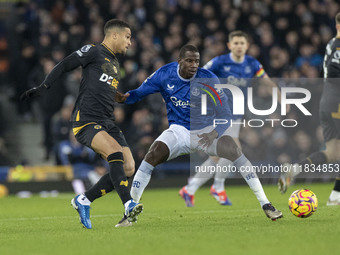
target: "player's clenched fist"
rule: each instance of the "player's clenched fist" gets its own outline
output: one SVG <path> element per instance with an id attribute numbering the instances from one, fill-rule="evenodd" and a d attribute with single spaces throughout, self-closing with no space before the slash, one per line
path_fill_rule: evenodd
<path id="1" fill-rule="evenodd" d="M 28 90 L 21 94 L 20 98 L 21 100 L 25 100 L 36 97 L 41 96 L 45 91 L 45 90 L 49 88 L 49 86 L 45 84 L 43 84 L 41 85 Z"/>

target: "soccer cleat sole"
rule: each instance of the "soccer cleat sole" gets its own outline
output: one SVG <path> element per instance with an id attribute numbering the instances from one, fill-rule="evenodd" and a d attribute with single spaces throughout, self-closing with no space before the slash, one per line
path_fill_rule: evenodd
<path id="1" fill-rule="evenodd" d="M 127 219 L 130 223 L 133 222 L 137 222 L 138 215 L 143 212 L 143 204 L 139 204 L 137 205 L 133 208 L 133 209 L 129 214 L 128 216 L 127 214 Z"/>
<path id="2" fill-rule="evenodd" d="M 276 221 L 278 219 L 283 218 L 283 214 L 281 214 L 281 215 L 275 218 L 271 218 L 272 221 Z"/>
<path id="3" fill-rule="evenodd" d="M 280 214 L 275 216 L 271 215 L 270 215 L 265 212 L 266 216 L 273 221 L 276 221 L 278 219 L 283 218 L 283 215 L 281 211 Z"/>
<path id="4" fill-rule="evenodd" d="M 115 226 L 116 228 L 125 227 L 129 227 L 133 225 L 131 222 L 130 223 L 126 217 L 123 217 L 121 221 L 118 222 Z"/>

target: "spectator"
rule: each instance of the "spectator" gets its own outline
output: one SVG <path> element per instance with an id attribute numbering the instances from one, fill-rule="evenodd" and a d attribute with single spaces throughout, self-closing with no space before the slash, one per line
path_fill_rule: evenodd
<path id="1" fill-rule="evenodd" d="M 72 129 L 72 126 L 70 121 L 74 104 L 74 98 L 71 96 L 67 96 L 64 101 L 63 105 L 59 113 L 60 114 L 55 115 L 52 124 L 53 147 L 53 149 L 55 156 L 55 161 L 57 165 L 61 165 L 62 164 L 61 159 L 59 156 L 58 149 L 60 147 L 60 143 L 69 140 L 69 135 Z"/>
<path id="2" fill-rule="evenodd" d="M 6 21 L 6 37 L 8 46 L 9 78 L 8 87 L 13 90 L 12 96 L 17 105 L 19 115 L 30 119 L 31 109 L 30 103 L 17 100 L 19 94 L 34 84 L 44 75 L 44 69 L 49 65 L 50 57 L 55 62 L 85 44 L 100 42 L 102 35 L 101 28 L 104 20 L 112 17 L 128 20 L 134 28 L 131 46 L 122 64 L 125 74 L 122 78 L 120 90 L 125 92 L 139 86 L 154 70 L 168 62 L 177 60 L 178 48 L 188 42 L 200 48 L 202 64 L 222 53 L 227 34 L 233 30 L 242 29 L 250 34 L 251 44 L 248 53 L 259 59 L 270 76 L 297 79 L 301 77 L 313 78 L 318 77 L 325 46 L 334 33 L 334 14 L 339 10 L 339 3 L 333 0 L 327 1 L 306 0 L 302 2 L 286 1 L 169 1 L 123 0 L 109 1 L 33 1 L 28 4 L 22 3 L 14 4 L 11 12 Z M 52 115 L 62 107 L 62 99 L 67 93 L 76 96 L 78 92 L 78 86 L 74 86 L 81 77 L 81 72 L 76 70 L 59 84 L 66 87 L 59 99 L 50 98 L 43 102 L 39 101 L 44 121 L 46 157 L 50 154 L 51 144 L 48 124 Z M 159 98 L 154 97 L 132 107 L 124 107 L 125 119 L 122 124 L 135 126 L 134 111 L 137 116 L 143 107 L 147 109 L 145 117 L 152 127 L 151 137 L 160 130 L 163 115 Z M 304 122 L 310 127 L 310 122 L 293 110 L 292 116 L 299 118 L 299 125 L 294 132 L 287 130 L 289 138 L 297 130 L 305 128 Z M 271 103 L 268 95 L 260 102 L 265 106 Z M 282 81 L 288 86 L 297 86 L 296 82 Z M 265 128 L 258 131 L 261 139 L 267 130 Z M 308 130 L 310 136 L 315 131 L 316 127 Z M 264 93 L 259 88 L 258 93 Z M 31 77 L 23 80 L 22 77 Z M 316 96 L 320 92 L 316 90 Z M 52 106 L 47 104 L 53 102 Z"/>
<path id="3" fill-rule="evenodd" d="M 53 147 L 53 139 L 51 131 L 52 118 L 54 114 L 58 112 L 62 106 L 64 99 L 66 95 L 66 91 L 63 80 L 59 79 L 53 87 L 47 92 L 45 97 L 39 98 L 39 104 L 41 113 L 41 117 L 43 125 L 43 133 L 44 137 L 43 140 L 43 144 L 45 148 L 45 159 L 48 160 Z M 55 64 L 51 59 L 46 58 L 41 60 L 41 65 L 37 66 L 28 77 L 28 82 L 30 87 L 34 87 L 41 83 L 44 79 L 47 74 L 51 71 Z"/>
<path id="4" fill-rule="evenodd" d="M 96 157 L 96 153 L 93 150 L 78 143 L 74 136 L 72 131 L 70 131 L 69 136 L 69 140 L 65 140 L 59 143 L 58 150 L 58 155 L 60 159 L 62 165 L 72 165 L 73 169 L 74 177 L 76 179 L 86 179 L 89 171 L 93 170 L 94 165 Z"/>
<path id="5" fill-rule="evenodd" d="M 94 165 L 94 169 L 91 171 L 89 171 L 87 176 L 89 181 L 90 181 L 91 186 L 92 186 L 97 183 L 100 178 L 108 172 L 108 166 L 107 162 L 102 159 L 98 159 L 95 163 Z"/>

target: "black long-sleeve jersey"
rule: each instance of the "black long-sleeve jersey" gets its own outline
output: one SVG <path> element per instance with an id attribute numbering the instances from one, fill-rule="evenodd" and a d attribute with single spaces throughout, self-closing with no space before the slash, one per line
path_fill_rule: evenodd
<path id="1" fill-rule="evenodd" d="M 324 56 L 323 70 L 324 74 L 324 86 L 322 95 L 320 103 L 320 110 L 324 111 L 337 112 L 339 108 L 340 100 L 340 38 L 334 38 L 329 41 L 326 47 L 326 52 Z"/>
<path id="2" fill-rule="evenodd" d="M 58 64 L 45 79 L 44 84 L 49 86 L 65 72 L 71 71 L 80 66 L 83 68 L 82 77 L 79 89 L 79 94 L 72 114 L 71 121 L 101 121 L 109 119 L 114 121 L 114 100 L 120 79 L 120 68 L 119 63 L 114 53 L 103 43 L 99 45 L 86 45 L 81 48 L 67 57 Z"/>

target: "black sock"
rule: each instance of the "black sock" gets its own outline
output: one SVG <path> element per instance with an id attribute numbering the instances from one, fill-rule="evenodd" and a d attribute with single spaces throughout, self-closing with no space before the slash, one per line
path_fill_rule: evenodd
<path id="1" fill-rule="evenodd" d="M 312 154 L 305 159 L 300 162 L 299 161 L 299 165 L 309 165 L 313 164 L 317 166 L 323 164 L 327 164 L 327 159 L 326 155 L 322 152 L 316 152 Z"/>
<path id="2" fill-rule="evenodd" d="M 333 190 L 336 191 L 340 192 L 340 177 L 339 177 L 337 178 L 336 179 L 335 184 Z"/>
<path id="3" fill-rule="evenodd" d="M 100 197 L 105 195 L 110 192 L 114 189 L 109 173 L 106 174 L 100 178 L 100 180 L 87 191 L 85 192 L 85 196 L 92 202 L 96 199 Z"/>
<path id="4" fill-rule="evenodd" d="M 124 161 L 123 159 L 123 155 L 121 152 L 117 152 L 108 156 L 107 159 L 109 163 L 110 167 L 110 171 L 109 173 L 112 183 L 120 198 L 124 205 L 128 200 L 130 200 L 131 199 L 129 187 L 128 189 L 128 181 L 124 171 L 123 165 Z"/>

